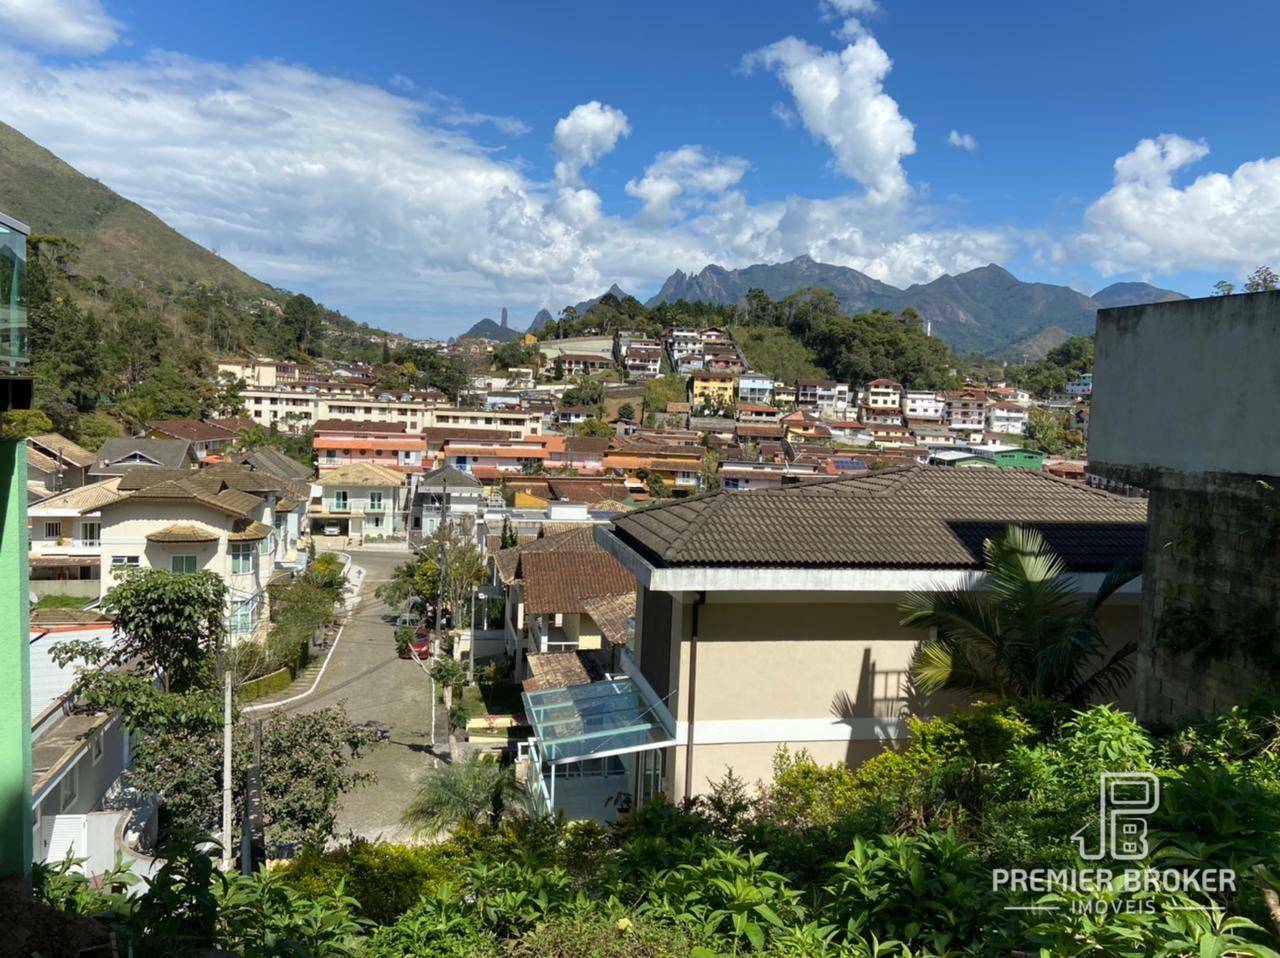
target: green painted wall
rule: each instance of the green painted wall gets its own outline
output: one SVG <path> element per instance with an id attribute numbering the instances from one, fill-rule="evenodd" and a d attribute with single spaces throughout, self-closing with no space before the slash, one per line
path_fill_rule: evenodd
<path id="1" fill-rule="evenodd" d="M 0 488 L 3 494 L 3 525 L 0 529 L 0 877 L 29 876 L 32 858 L 32 756 L 30 736 L 30 693 L 26 443 L 22 442 L 0 442 Z"/>

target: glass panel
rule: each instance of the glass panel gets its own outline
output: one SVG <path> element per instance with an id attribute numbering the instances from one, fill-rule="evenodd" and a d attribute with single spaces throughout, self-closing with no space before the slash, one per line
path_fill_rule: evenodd
<path id="1" fill-rule="evenodd" d="M 657 747 L 671 742 L 671 736 L 659 720 L 655 701 L 651 701 L 629 678 L 606 681 L 524 694 L 526 713 L 533 725 L 540 749 L 547 760 L 556 763 L 597 755 Z"/>
<path id="2" fill-rule="evenodd" d="M 29 359 L 25 273 L 26 269 L 26 236 L 0 224 L 0 374 L 18 375 Z"/>

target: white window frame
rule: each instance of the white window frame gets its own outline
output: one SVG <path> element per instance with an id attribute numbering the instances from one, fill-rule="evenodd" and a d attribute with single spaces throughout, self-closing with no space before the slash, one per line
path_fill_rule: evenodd
<path id="1" fill-rule="evenodd" d="M 384 510 L 384 496 L 382 491 L 369 491 L 369 506 L 370 510 L 380 512 Z"/>
<path id="2" fill-rule="evenodd" d="M 170 557 L 170 573 L 184 573 L 197 571 L 199 567 L 199 562 L 198 557 L 194 554 L 175 554 Z M 187 560 L 191 560 L 192 569 L 181 569 L 177 568 L 178 560 Z M 183 562 L 184 567 L 187 563 Z"/>
<path id="3" fill-rule="evenodd" d="M 116 569 L 125 568 L 140 568 L 140 557 L 135 555 L 113 555 L 111 558 L 111 566 Z"/>
<path id="4" fill-rule="evenodd" d="M 47 539 L 56 539 L 62 537 L 62 525 L 61 520 L 46 520 L 44 523 L 44 537 Z"/>
<path id="5" fill-rule="evenodd" d="M 233 602 L 229 619 L 229 632 L 234 635 L 244 635 L 253 633 L 253 598 Z M 244 620 L 239 621 L 242 615 Z"/>
<path id="6" fill-rule="evenodd" d="M 80 523 L 80 538 L 85 545 L 99 545 L 101 541 L 101 522 L 96 520 L 87 520 Z M 89 530 L 93 531 L 92 535 L 88 534 Z"/>
<path id="7" fill-rule="evenodd" d="M 254 555 L 253 542 L 232 542 L 229 548 L 229 554 L 231 566 L 231 574 L 236 575 L 248 575 L 254 572 Z"/>

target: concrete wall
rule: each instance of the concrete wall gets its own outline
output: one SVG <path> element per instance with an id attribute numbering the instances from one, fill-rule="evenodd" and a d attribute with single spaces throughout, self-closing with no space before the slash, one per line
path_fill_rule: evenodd
<path id="1" fill-rule="evenodd" d="M 1280 291 L 1101 310 L 1098 315 L 1089 451 L 1092 461 L 1139 470 L 1159 469 L 1193 474 L 1228 473 L 1280 476 L 1280 443 L 1275 442 L 1275 418 L 1280 399 Z"/>
<path id="2" fill-rule="evenodd" d="M 925 633 L 901 627 L 896 598 L 870 601 L 857 595 L 835 593 L 815 601 L 781 600 L 766 593 L 712 593 L 698 611 L 698 639 L 694 711 L 694 760 L 691 781 L 694 795 L 705 791 L 729 769 L 750 782 L 771 780 L 773 757 L 779 745 L 806 750 L 820 763 L 846 762 L 855 765 L 907 738 L 906 716 L 939 716 L 965 703 L 965 698 L 950 694 L 926 696 L 914 689 L 909 676 L 910 661 Z M 644 642 L 672 642 L 667 680 L 676 691 L 667 701 L 677 722 L 677 740 L 687 742 L 692 651 L 693 604 L 673 595 L 669 623 L 654 614 L 652 592 L 647 603 L 643 595 L 638 629 L 642 667 L 654 688 L 663 689 L 662 675 L 649 675 L 661 658 L 644 655 Z M 1139 637 L 1140 611 L 1136 596 L 1119 596 L 1101 612 L 1101 625 L 1110 644 L 1116 647 Z M 685 747 L 670 748 L 667 761 L 668 795 L 677 800 L 684 796 Z M 1132 709 L 1135 698 L 1125 693 L 1118 704 Z M 645 623 L 660 622 L 661 633 Z"/>
<path id="3" fill-rule="evenodd" d="M 0 528 L 0 578 L 8 585 L 0 591 L 0 878 L 30 875 L 32 827 L 30 794 L 32 779 L 32 758 L 30 734 L 31 689 L 28 632 L 28 555 L 26 443 L 18 441 L 0 441 L 0 495 L 3 499 L 3 524 Z"/>
<path id="4" fill-rule="evenodd" d="M 1139 715 L 1148 721 L 1173 722 L 1219 712 L 1246 699 L 1256 687 L 1280 683 L 1280 452 L 1273 420 L 1280 405 L 1280 291 L 1106 310 L 1099 313 L 1090 433 L 1090 471 L 1147 489 L 1149 496 L 1147 547 L 1144 562 L 1144 613 L 1137 681 Z"/>

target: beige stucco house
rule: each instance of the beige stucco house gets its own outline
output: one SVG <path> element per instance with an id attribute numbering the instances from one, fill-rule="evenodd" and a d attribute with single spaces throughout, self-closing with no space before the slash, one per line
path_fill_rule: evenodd
<path id="1" fill-rule="evenodd" d="M 313 486 L 313 495 L 307 512 L 312 534 L 319 536 L 344 536 L 354 545 L 372 537 L 388 537 L 403 538 L 406 532 L 408 490 L 404 473 L 371 462 L 357 462 L 338 468 L 321 477 Z"/>
<path id="2" fill-rule="evenodd" d="M 730 769 L 749 781 L 768 780 L 777 747 L 804 748 L 819 762 L 860 762 L 908 736 L 907 717 L 935 715 L 956 706 L 954 698 L 921 696 L 913 689 L 908 670 L 923 633 L 900 626 L 899 603 L 908 592 L 973 587 L 980 579 L 982 543 L 1011 523 L 1036 526 L 1067 562 L 1082 594 L 1093 592 L 1114 565 L 1141 557 L 1145 534 L 1145 504 L 1031 472 L 913 467 L 861 477 L 844 477 L 749 493 L 720 492 L 635 511 L 596 531 L 597 540 L 638 580 L 635 637 L 609 681 L 525 697 L 537 740 L 530 750 L 545 769 L 599 755 L 622 756 L 626 771 L 622 787 L 641 801 L 660 793 L 676 800 L 703 792 Z M 1118 643 L 1138 637 L 1140 585 L 1137 579 L 1112 598 L 1101 616 L 1108 641 Z M 561 802 L 576 785 L 561 780 Z"/>

